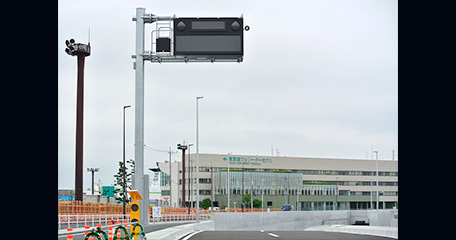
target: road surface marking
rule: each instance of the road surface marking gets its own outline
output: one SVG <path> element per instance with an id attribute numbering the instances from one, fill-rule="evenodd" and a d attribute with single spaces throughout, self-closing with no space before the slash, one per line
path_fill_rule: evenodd
<path id="1" fill-rule="evenodd" d="M 200 230 L 195 232 L 194 232 L 188 235 L 184 238 L 181 240 L 187 240 L 192 237 L 192 236 L 197 234 L 205 230 Z"/>
<path id="2" fill-rule="evenodd" d="M 268 235 L 278 238 L 280 236 L 272 233 L 268 233 Z"/>

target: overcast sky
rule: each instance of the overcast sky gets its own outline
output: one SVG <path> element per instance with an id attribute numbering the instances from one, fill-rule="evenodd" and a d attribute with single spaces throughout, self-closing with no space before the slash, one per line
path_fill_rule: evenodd
<path id="1" fill-rule="evenodd" d="M 134 125 L 135 73 L 131 56 L 135 54 L 135 24 L 132 20 L 137 7 L 144 7 L 147 12 L 158 16 L 197 17 L 244 17 L 244 25 L 250 26 L 250 31 L 244 33 L 244 61 L 240 63 L 157 63 L 145 62 L 145 123 L 144 143 L 151 148 L 167 151 L 170 146 L 174 152 L 178 142 L 196 143 L 196 96 L 205 96 L 199 102 L 199 130 L 200 153 L 226 153 L 271 156 L 271 142 L 276 155 L 295 157 L 314 157 L 372 159 L 371 147 L 378 152 L 379 159 L 391 160 L 394 152 L 397 161 L 398 155 L 398 0 L 282 0 L 278 1 L 256 0 L 231 0 L 209 1 L 198 0 L 138 1 L 104 0 L 59 0 L 58 11 L 58 187 L 62 189 L 74 189 L 75 175 L 75 150 L 77 58 L 65 54 L 65 40 L 73 38 L 78 42 L 87 43 L 90 29 L 91 56 L 86 58 L 84 96 L 84 191 L 91 187 L 91 173 L 85 171 L 89 167 L 98 167 L 101 171 L 95 174 L 96 182 L 100 179 L 103 185 L 111 185 L 118 170 L 118 162 L 122 160 L 122 114 L 124 105 L 132 105 L 126 111 L 126 159 L 134 159 Z M 144 158 L 145 172 L 157 162 L 168 160 L 168 154 L 146 149 Z M 155 29 L 155 24 L 146 24 L 146 51 L 151 49 L 151 31 Z M 180 154 L 172 154 L 173 161 L 182 159 Z"/>

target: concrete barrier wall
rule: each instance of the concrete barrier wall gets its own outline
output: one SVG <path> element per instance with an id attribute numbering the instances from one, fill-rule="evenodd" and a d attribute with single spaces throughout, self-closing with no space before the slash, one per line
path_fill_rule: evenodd
<path id="1" fill-rule="evenodd" d="M 363 221 L 366 223 L 370 223 L 369 212 L 370 211 L 362 210 L 350 210 L 350 214 L 349 225 L 352 225 L 356 223 L 356 221 Z"/>
<path id="2" fill-rule="evenodd" d="M 347 224 L 349 215 L 348 216 L 348 211 L 311 211 L 307 212 L 299 211 L 288 211 L 286 212 L 275 212 L 253 213 L 214 213 L 213 217 L 215 230 L 260 230 L 267 229 L 271 231 L 274 230 L 303 230 L 309 227 L 314 226 L 328 224 Z"/>
<path id="3" fill-rule="evenodd" d="M 213 213 L 212 219 L 214 222 L 214 230 L 260 230 L 264 229 L 273 230 L 293 230 L 300 231 L 313 226 L 330 225 L 340 224 L 347 225 L 351 225 L 355 223 L 355 221 L 364 221 L 372 226 L 391 226 L 391 219 L 394 219 L 394 214 L 393 210 L 379 210 L 378 213 L 376 211 L 364 210 L 341 210 L 337 211 L 297 211 L 253 213 Z"/>
<path id="4" fill-rule="evenodd" d="M 390 227 L 391 225 L 391 220 L 394 219 L 394 211 L 392 210 L 383 210 L 375 211 L 376 210 L 369 212 L 369 219 L 370 225 L 375 226 L 381 226 Z"/>

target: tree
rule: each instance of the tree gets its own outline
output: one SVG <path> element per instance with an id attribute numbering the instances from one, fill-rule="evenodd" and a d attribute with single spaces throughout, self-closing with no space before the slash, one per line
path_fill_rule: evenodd
<path id="1" fill-rule="evenodd" d="M 245 194 L 244 197 L 244 201 L 245 207 L 250 208 L 251 194 Z"/>
<path id="2" fill-rule="evenodd" d="M 244 203 L 246 208 L 250 208 L 251 206 L 251 194 L 245 194 L 244 197 Z M 261 200 L 257 199 L 253 199 L 253 207 L 256 208 L 261 208 L 261 202 L 262 204 Z"/>
<path id="3" fill-rule="evenodd" d="M 200 202 L 200 207 L 204 209 L 206 209 L 210 207 L 211 205 L 211 200 L 208 198 L 206 198 L 201 201 Z"/>
<path id="4" fill-rule="evenodd" d="M 261 208 L 262 202 L 262 201 L 258 199 L 254 199 L 253 202 L 253 207 L 256 208 Z"/>
<path id="5" fill-rule="evenodd" d="M 135 165 L 134 160 L 131 159 L 126 161 L 130 164 L 130 173 L 128 173 L 128 167 L 124 167 L 123 162 L 119 162 L 119 169 L 118 173 L 114 175 L 115 179 L 114 185 L 115 187 L 114 193 L 115 193 L 117 203 L 118 202 L 123 202 L 124 193 L 123 190 L 123 186 L 124 182 L 123 178 L 124 170 L 126 173 L 125 177 L 126 181 L 126 191 L 131 190 L 131 177 L 134 173 L 134 167 Z M 126 202 L 128 205 L 129 201 L 129 198 L 126 198 Z"/>

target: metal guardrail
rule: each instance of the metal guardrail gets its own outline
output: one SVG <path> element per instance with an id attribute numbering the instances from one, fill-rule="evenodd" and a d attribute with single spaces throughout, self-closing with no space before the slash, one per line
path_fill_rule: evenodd
<path id="1" fill-rule="evenodd" d="M 69 239 L 73 239 L 72 235 L 82 233 L 86 233 L 84 239 L 84 240 L 88 240 L 94 238 L 98 240 L 102 239 L 101 234 L 104 240 L 110 239 L 117 240 L 118 238 L 121 240 L 132 240 L 130 239 L 136 240 L 139 235 L 143 236 L 143 240 L 147 240 L 144 230 L 143 226 L 136 222 L 127 222 L 129 223 L 117 224 L 111 224 L 107 226 L 98 226 L 92 230 L 88 229 L 72 231 L 58 233 L 58 236 L 71 235 L 66 237 Z M 133 229 L 131 231 L 131 235 L 129 236 L 127 231 L 124 225 L 133 225 Z M 121 237 L 121 232 L 117 233 L 121 229 L 124 233 L 124 237 Z M 101 229 L 108 228 L 109 233 L 107 233 Z M 138 231 L 134 231 L 136 227 L 140 227 Z M 114 231 L 113 230 L 115 226 L 117 226 Z M 115 235 L 112 239 L 111 235 Z"/>
<path id="2" fill-rule="evenodd" d="M 59 213 L 58 218 L 58 229 L 65 229 L 68 227 L 77 226 L 74 228 L 79 228 L 79 226 L 83 226 L 88 225 L 96 226 L 96 224 L 103 224 L 107 226 L 108 222 L 115 221 L 122 221 L 129 220 L 130 218 L 130 214 L 122 215 L 124 214 L 109 214 L 87 215 L 60 215 Z"/>
<path id="3" fill-rule="evenodd" d="M 113 223 L 121 221 L 130 220 L 130 215 L 126 215 L 124 220 L 123 215 L 102 215 L 101 216 L 95 215 L 59 215 L 59 219 L 58 226 L 59 231 L 72 227 L 73 228 L 78 228 L 86 226 L 90 226 L 90 229 L 96 228 L 96 224 L 102 224 L 104 228 L 111 226 L 125 225 L 124 224 L 108 225 L 109 222 L 113 222 Z M 190 214 L 162 214 L 157 217 L 150 216 L 149 223 L 151 224 L 159 222 L 168 222 L 191 221 L 196 221 L 196 213 Z M 211 218 L 211 214 L 200 214 L 200 220 L 207 220 Z"/>
<path id="4" fill-rule="evenodd" d="M 62 236 L 76 234 L 81 233 L 90 232 L 94 229 L 104 229 L 113 228 L 118 226 L 129 225 L 135 224 L 137 222 L 129 222 L 127 223 L 115 224 L 98 227 L 93 227 L 89 229 L 85 229 L 77 230 L 66 232 L 58 233 L 58 236 Z"/>

